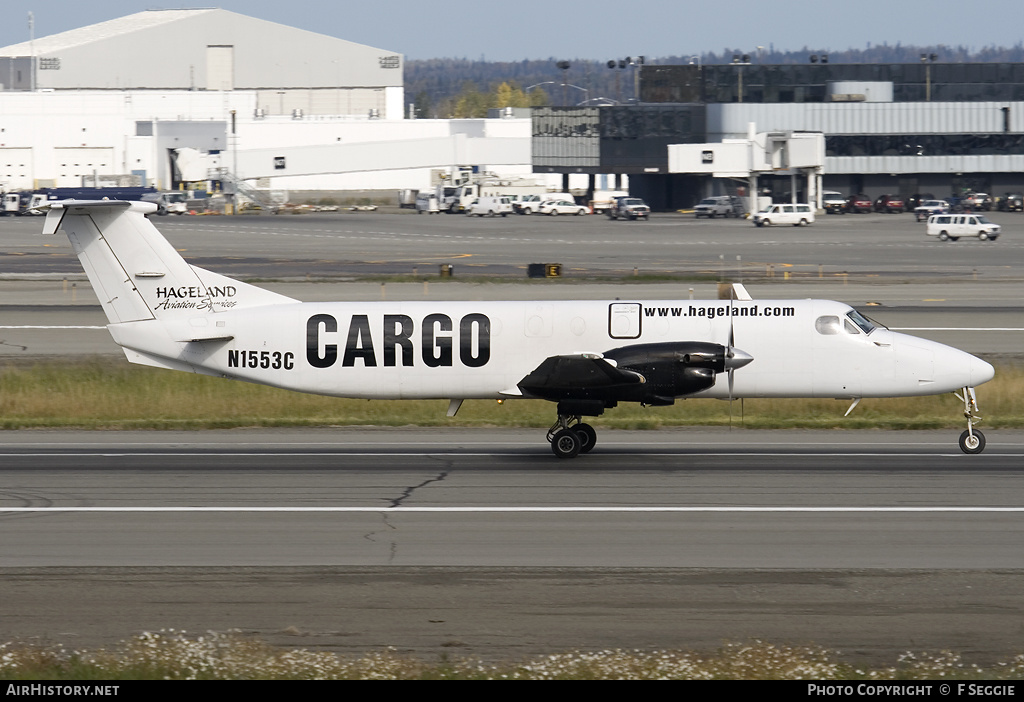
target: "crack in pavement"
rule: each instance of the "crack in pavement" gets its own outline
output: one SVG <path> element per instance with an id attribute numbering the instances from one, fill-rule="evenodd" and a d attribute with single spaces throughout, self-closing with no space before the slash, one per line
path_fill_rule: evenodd
<path id="1" fill-rule="evenodd" d="M 412 496 L 414 492 L 435 482 L 441 482 L 447 479 L 450 472 L 446 470 L 431 478 L 425 480 L 419 484 L 407 487 L 401 492 L 400 496 L 392 500 L 389 506 L 391 508 L 396 508 L 401 506 L 403 502 Z M 394 539 L 390 539 L 389 550 L 387 561 L 388 565 L 393 564 L 397 554 L 397 543 Z M 397 531 L 397 527 L 392 524 L 386 512 L 381 512 L 380 516 L 383 524 L 386 529 L 392 531 Z M 364 538 L 370 541 L 375 541 L 378 532 L 370 532 L 364 535 Z"/>
<path id="2" fill-rule="evenodd" d="M 414 492 L 432 483 L 444 481 L 449 476 L 449 471 L 443 471 L 433 478 L 429 478 L 418 485 L 411 486 L 402 491 L 401 496 L 391 501 L 390 507 L 395 508 L 401 506 L 403 501 L 411 497 Z"/>

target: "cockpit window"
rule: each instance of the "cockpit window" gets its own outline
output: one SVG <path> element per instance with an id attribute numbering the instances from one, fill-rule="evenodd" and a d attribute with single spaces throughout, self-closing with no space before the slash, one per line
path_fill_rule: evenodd
<path id="1" fill-rule="evenodd" d="M 817 318 L 815 322 L 815 328 L 818 333 L 825 335 L 836 335 L 844 331 L 848 334 L 855 335 L 862 333 L 869 334 L 880 326 L 854 310 L 850 310 L 844 318 L 834 315 L 824 315 Z"/>
<path id="2" fill-rule="evenodd" d="M 851 310 L 846 316 L 849 319 L 866 334 L 870 334 L 876 327 L 876 325 L 855 310 Z"/>
<path id="3" fill-rule="evenodd" d="M 838 316 L 828 315 L 818 317 L 815 323 L 815 327 L 818 333 L 825 335 L 834 335 L 839 333 L 841 328 L 840 320 Z"/>

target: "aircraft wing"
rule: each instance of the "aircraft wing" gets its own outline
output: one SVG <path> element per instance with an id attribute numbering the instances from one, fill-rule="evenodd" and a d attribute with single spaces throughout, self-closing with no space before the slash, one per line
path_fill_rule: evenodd
<path id="1" fill-rule="evenodd" d="M 525 392 L 538 397 L 550 397 L 564 394 L 575 395 L 592 391 L 645 383 L 646 379 L 640 373 L 618 368 L 615 361 L 605 358 L 600 354 L 583 353 L 579 354 L 552 356 L 546 359 L 533 371 L 521 380 L 517 385 Z"/>

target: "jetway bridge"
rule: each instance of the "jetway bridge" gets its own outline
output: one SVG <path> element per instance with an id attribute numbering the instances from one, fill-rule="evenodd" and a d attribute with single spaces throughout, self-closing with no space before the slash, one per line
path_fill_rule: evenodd
<path id="1" fill-rule="evenodd" d="M 240 150 L 237 154 L 237 163 L 232 163 L 240 179 L 248 180 L 271 177 L 298 176 L 475 165 L 531 165 L 531 137 L 473 137 L 463 134 L 456 134 L 451 136 L 379 142 L 363 142 L 308 146 Z"/>

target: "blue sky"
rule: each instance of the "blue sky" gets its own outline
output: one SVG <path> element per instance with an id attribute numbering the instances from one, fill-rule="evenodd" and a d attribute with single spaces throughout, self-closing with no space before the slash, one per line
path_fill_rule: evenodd
<path id="1" fill-rule="evenodd" d="M 212 6 L 401 53 L 412 59 L 451 57 L 507 61 L 553 58 L 605 59 L 639 55 L 652 57 L 738 49 L 752 54 L 760 46 L 784 50 L 839 50 L 884 44 L 965 46 L 974 50 L 994 45 L 1013 46 L 1024 40 L 1021 0 L 991 0 L 975 5 L 956 0 L 863 0 L 812 5 L 804 0 L 733 0 L 729 3 L 656 0 L 635 4 L 614 0 L 564 0 L 557 2 L 522 0 L 506 3 L 445 3 L 403 0 L 326 3 L 303 0 L 222 0 Z M 33 11 L 37 38 L 151 8 L 197 7 L 201 4 L 162 4 L 138 0 L 107 0 L 94 4 L 77 0 L 30 0 L 8 4 L 0 30 L 0 47 L 28 40 L 27 13 Z"/>

